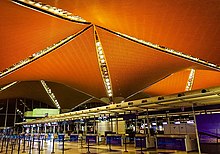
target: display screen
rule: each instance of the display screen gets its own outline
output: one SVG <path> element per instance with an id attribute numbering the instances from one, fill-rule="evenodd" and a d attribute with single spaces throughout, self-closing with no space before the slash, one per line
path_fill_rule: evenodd
<path id="1" fill-rule="evenodd" d="M 197 127 L 200 138 L 200 143 L 217 143 L 217 138 L 219 138 L 220 136 L 220 114 L 201 114 L 196 116 Z"/>

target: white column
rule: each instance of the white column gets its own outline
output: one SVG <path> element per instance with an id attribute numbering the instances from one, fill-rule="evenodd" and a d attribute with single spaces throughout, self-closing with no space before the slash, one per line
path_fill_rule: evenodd
<path id="1" fill-rule="evenodd" d="M 94 135 L 96 132 L 96 124 L 95 117 L 94 115 L 93 127 Z"/>
<path id="2" fill-rule="evenodd" d="M 146 117 L 142 120 L 144 120 L 144 135 L 146 135 Z"/>
<path id="3" fill-rule="evenodd" d="M 79 123 L 77 121 L 76 126 L 76 131 L 78 135 L 79 133 Z"/>
<path id="4" fill-rule="evenodd" d="M 192 108 L 193 114 L 195 125 L 195 129 L 197 141 L 197 143 L 199 154 L 201 154 L 200 144 L 198 132 L 196 118 L 194 108 L 194 104 L 192 104 Z"/>
<path id="5" fill-rule="evenodd" d="M 44 126 L 44 130 L 45 134 L 47 133 L 47 129 L 45 124 Z"/>
<path id="6" fill-rule="evenodd" d="M 54 124 L 53 129 L 53 133 L 55 133 L 55 128 L 56 126 Z"/>
<path id="7" fill-rule="evenodd" d="M 7 122 L 8 110 L 8 104 L 9 100 L 7 99 L 6 107 L 5 118 L 4 128 L 5 130 L 7 126 Z"/>
<path id="8" fill-rule="evenodd" d="M 60 125 L 58 123 L 57 133 L 60 133 Z"/>
<path id="9" fill-rule="evenodd" d="M 118 134 L 118 117 L 116 115 L 116 134 Z"/>
<path id="10" fill-rule="evenodd" d="M 37 133 L 39 133 L 39 126 L 37 126 Z"/>
<path id="11" fill-rule="evenodd" d="M 67 131 L 70 131 L 70 127 L 68 122 L 67 127 Z"/>
<path id="12" fill-rule="evenodd" d="M 147 128 L 148 136 L 150 136 L 150 126 L 149 117 L 148 108 L 147 110 L 147 122 L 148 130 Z"/>
<path id="13" fill-rule="evenodd" d="M 84 133 L 87 134 L 87 122 L 85 122 L 85 124 Z"/>
<path id="14" fill-rule="evenodd" d="M 33 134 L 33 126 L 31 126 L 31 134 Z"/>

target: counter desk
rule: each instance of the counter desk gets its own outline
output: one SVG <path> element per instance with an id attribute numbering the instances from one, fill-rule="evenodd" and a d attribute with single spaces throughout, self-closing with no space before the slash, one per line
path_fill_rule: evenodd
<path id="1" fill-rule="evenodd" d="M 98 135 L 96 134 L 86 134 L 86 142 L 87 144 L 89 140 L 89 143 L 96 144 L 98 143 Z"/>
<path id="2" fill-rule="evenodd" d="M 123 135 L 121 134 L 107 134 L 106 139 L 106 144 L 116 145 L 117 146 L 122 146 L 123 144 Z"/>
<path id="3" fill-rule="evenodd" d="M 157 149 L 164 149 L 175 150 L 188 151 L 193 151 L 197 149 L 197 145 L 196 138 L 195 134 L 186 134 L 184 135 L 180 134 L 182 135 L 178 134 L 180 135 L 157 135 L 156 138 L 157 138 L 156 141 Z"/>
<path id="4" fill-rule="evenodd" d="M 58 136 L 58 138 L 57 138 L 60 143 L 62 141 L 65 140 L 65 134 L 63 133 L 59 133 Z"/>
<path id="5" fill-rule="evenodd" d="M 79 134 L 70 134 L 70 142 L 78 142 L 79 138 Z"/>
<path id="6" fill-rule="evenodd" d="M 139 147 L 146 148 L 154 148 L 155 146 L 155 137 L 153 136 L 149 136 L 141 134 L 136 134 L 135 137 L 135 141 L 134 139 L 135 144 L 135 148 L 141 148 Z"/>

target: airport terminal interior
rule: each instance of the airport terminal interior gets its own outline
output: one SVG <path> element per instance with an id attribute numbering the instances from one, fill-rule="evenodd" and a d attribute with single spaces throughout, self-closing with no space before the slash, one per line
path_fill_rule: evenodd
<path id="1" fill-rule="evenodd" d="M 106 1 L 102 0 L 0 0 L 0 120 L 0 153 L 53 154 L 83 154 L 88 153 L 99 154 L 168 154 L 172 153 L 183 154 L 220 154 L 220 26 L 220 0 L 214 0 L 110 0 Z"/>

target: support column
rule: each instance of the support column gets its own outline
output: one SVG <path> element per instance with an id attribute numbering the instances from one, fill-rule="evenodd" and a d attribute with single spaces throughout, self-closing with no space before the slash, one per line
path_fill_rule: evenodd
<path id="1" fill-rule="evenodd" d="M 17 109 L 17 98 L 15 104 L 15 109 L 14 122 L 14 133 L 15 131 L 15 125 L 16 121 Z"/>
<path id="2" fill-rule="evenodd" d="M 53 134 L 55 134 L 55 128 L 56 126 L 54 124 L 53 129 Z"/>
<path id="3" fill-rule="evenodd" d="M 110 124 L 111 126 L 111 131 L 113 131 L 113 123 L 112 118 L 110 118 L 111 122 Z"/>
<path id="4" fill-rule="evenodd" d="M 167 124 L 169 125 L 170 123 L 170 118 L 168 113 L 166 113 Z"/>
<path id="5" fill-rule="evenodd" d="M 116 115 L 116 134 L 118 134 L 118 115 Z"/>
<path id="6" fill-rule="evenodd" d="M 81 131 L 82 131 L 82 127 L 80 121 L 79 124 L 78 130 Z"/>
<path id="7" fill-rule="evenodd" d="M 157 117 L 155 116 L 156 129 L 156 134 L 158 132 L 157 121 Z"/>
<path id="8" fill-rule="evenodd" d="M 70 126 L 68 122 L 67 126 L 67 130 L 69 133 L 70 129 Z"/>
<path id="9" fill-rule="evenodd" d="M 31 127 L 31 134 L 33 134 L 33 126 L 29 126 Z"/>
<path id="10" fill-rule="evenodd" d="M 95 117 L 94 115 L 93 128 L 93 133 L 96 134 L 96 124 Z"/>
<path id="11" fill-rule="evenodd" d="M 136 115 L 135 122 L 135 135 L 137 132 L 137 127 L 138 115 Z"/>
<path id="12" fill-rule="evenodd" d="M 78 135 L 79 133 L 79 123 L 77 121 L 76 126 L 76 131 Z"/>
<path id="13" fill-rule="evenodd" d="M 25 117 L 24 114 L 25 116 L 25 99 L 24 102 L 21 100 L 20 101 L 22 102 L 23 106 L 23 121 Z"/>
<path id="14" fill-rule="evenodd" d="M 97 121 L 96 124 L 96 133 L 99 134 L 98 129 L 99 121 Z"/>
<path id="15" fill-rule="evenodd" d="M 144 120 L 144 135 L 146 135 L 146 117 L 142 120 Z"/>
<path id="16" fill-rule="evenodd" d="M 147 128 L 148 136 L 150 136 L 150 126 L 149 117 L 148 108 L 147 110 L 147 122 L 148 130 Z"/>
<path id="17" fill-rule="evenodd" d="M 87 122 L 85 120 L 85 123 L 84 134 L 87 134 Z"/>
<path id="18" fill-rule="evenodd" d="M 40 130 L 39 126 L 37 126 L 37 132 L 39 135 Z"/>
<path id="19" fill-rule="evenodd" d="M 60 124 L 58 123 L 57 133 L 60 133 Z"/>
<path id="20" fill-rule="evenodd" d="M 22 133 L 25 133 L 25 130 L 23 124 L 22 127 Z"/>
<path id="21" fill-rule="evenodd" d="M 47 131 L 47 127 L 45 123 L 44 128 L 44 132 L 46 135 Z"/>
<path id="22" fill-rule="evenodd" d="M 5 118 L 4 129 L 6 129 L 7 125 L 7 121 L 8 109 L 8 105 L 9 99 L 7 99 L 6 106 Z"/>
<path id="23" fill-rule="evenodd" d="M 196 118 L 194 108 L 194 104 L 192 104 L 192 108 L 193 114 L 195 125 L 195 129 L 197 141 L 198 150 L 199 154 L 201 154 L 200 144 L 198 132 Z"/>

